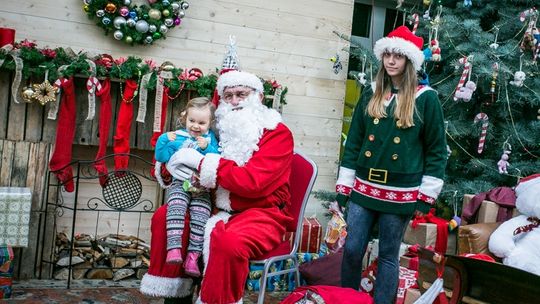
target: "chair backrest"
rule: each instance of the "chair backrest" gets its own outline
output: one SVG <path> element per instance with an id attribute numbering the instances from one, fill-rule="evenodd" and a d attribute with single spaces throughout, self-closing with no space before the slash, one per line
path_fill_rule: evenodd
<path id="1" fill-rule="evenodd" d="M 291 198 L 291 203 L 289 209 L 290 213 L 295 220 L 287 227 L 287 231 L 295 233 L 294 245 L 290 252 L 295 252 L 298 248 L 300 240 L 300 236 L 302 228 L 302 221 L 309 196 L 317 176 L 317 165 L 311 160 L 297 151 L 295 151 L 293 157 L 291 168 L 291 172 L 289 181 Z"/>

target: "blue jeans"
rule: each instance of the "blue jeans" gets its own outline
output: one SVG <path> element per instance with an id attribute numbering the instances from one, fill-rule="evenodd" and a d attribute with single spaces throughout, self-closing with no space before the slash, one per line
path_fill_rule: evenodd
<path id="1" fill-rule="evenodd" d="M 362 260 L 365 253 L 374 224 L 378 221 L 379 225 L 379 251 L 377 273 L 374 290 L 374 299 L 376 304 L 387 304 L 394 303 L 399 281 L 399 251 L 401 242 L 407 225 L 411 217 L 410 215 L 402 215 L 383 213 L 364 208 L 349 201 L 347 213 L 347 234 L 342 263 L 341 282 L 342 286 L 352 288 L 358 290 L 360 285 L 362 268 Z"/>

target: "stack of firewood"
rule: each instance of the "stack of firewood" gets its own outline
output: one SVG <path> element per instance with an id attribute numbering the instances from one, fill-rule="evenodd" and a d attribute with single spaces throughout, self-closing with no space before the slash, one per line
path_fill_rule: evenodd
<path id="1" fill-rule="evenodd" d="M 110 279 L 118 281 L 135 275 L 139 280 L 145 274 L 149 266 L 149 250 L 150 246 L 142 240 L 134 236 L 129 236 L 117 234 L 110 234 L 95 238 L 86 234 L 82 234 L 76 235 L 72 244 L 70 244 L 70 240 L 65 233 L 61 232 L 57 234 L 55 248 L 55 269 L 53 277 L 59 280 L 66 280 L 69 275 L 69 265 L 71 265 L 73 279 Z M 70 258 L 70 247 L 71 249 L 71 261 Z"/>

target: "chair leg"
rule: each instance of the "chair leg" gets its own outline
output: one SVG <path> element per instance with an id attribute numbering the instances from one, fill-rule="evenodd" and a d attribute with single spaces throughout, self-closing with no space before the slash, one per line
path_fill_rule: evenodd
<path id="1" fill-rule="evenodd" d="M 259 287 L 259 291 L 257 304 L 264 304 L 265 290 L 266 289 L 267 275 L 268 269 L 265 264 L 261 278 L 261 283 Z"/>

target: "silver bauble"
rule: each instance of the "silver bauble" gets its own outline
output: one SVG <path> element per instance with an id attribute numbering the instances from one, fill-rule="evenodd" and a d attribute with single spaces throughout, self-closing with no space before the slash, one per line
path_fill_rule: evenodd
<path id="1" fill-rule="evenodd" d="M 124 0 L 123 3 L 125 6 L 130 6 L 131 4 L 131 0 Z"/>
<path id="2" fill-rule="evenodd" d="M 97 10 L 96 12 L 96 16 L 99 18 L 103 17 L 105 15 L 105 11 L 103 10 Z"/>
<path id="3" fill-rule="evenodd" d="M 171 3 L 167 0 L 163 0 L 162 3 L 163 6 L 169 6 L 170 4 Z"/>
<path id="4" fill-rule="evenodd" d="M 171 5 L 171 7 L 175 13 L 179 11 L 178 10 L 180 9 L 180 4 L 177 2 L 173 2 Z"/>
<path id="5" fill-rule="evenodd" d="M 26 86 L 22 89 L 21 96 L 23 97 L 24 101 L 28 103 L 32 103 L 33 102 L 32 95 L 33 95 L 35 91 L 33 89 L 32 85 L 28 85 L 30 86 Z"/>
<path id="6" fill-rule="evenodd" d="M 152 25 L 154 24 L 150 25 L 149 26 L 149 32 L 153 33 L 157 31 L 157 29 L 156 25 Z"/>
<path id="7" fill-rule="evenodd" d="M 182 10 L 178 13 L 179 18 L 184 18 L 185 16 L 185 12 L 186 11 Z"/>
<path id="8" fill-rule="evenodd" d="M 90 5 L 92 1 L 93 0 L 83 0 L 83 3 L 87 5 Z"/>
<path id="9" fill-rule="evenodd" d="M 136 21 L 135 20 L 130 18 L 130 19 L 127 20 L 126 23 L 128 27 L 134 27 L 136 25 Z"/>
<path id="10" fill-rule="evenodd" d="M 167 33 L 168 31 L 168 27 L 166 25 L 162 24 L 161 26 L 160 24 L 159 32 L 163 34 Z"/>
<path id="11" fill-rule="evenodd" d="M 113 34 L 113 37 L 117 40 L 122 40 L 124 36 L 124 35 L 120 30 L 116 30 Z"/>
<path id="12" fill-rule="evenodd" d="M 111 23 L 111 19 L 107 17 L 103 17 L 105 18 L 101 18 L 103 19 L 101 20 L 104 25 L 109 25 Z"/>
<path id="13" fill-rule="evenodd" d="M 181 3 L 181 7 L 183 10 L 187 10 L 189 7 L 189 3 L 187 2 L 183 2 Z"/>
<path id="14" fill-rule="evenodd" d="M 135 28 L 138 32 L 143 33 L 144 33 L 148 32 L 149 28 L 149 25 L 147 21 L 144 20 L 140 20 L 136 22 Z"/>
<path id="15" fill-rule="evenodd" d="M 168 18 L 164 20 L 164 24 L 168 27 L 171 27 L 174 23 L 173 19 L 169 18 Z"/>
<path id="16" fill-rule="evenodd" d="M 117 29 L 121 29 L 122 26 L 127 24 L 125 23 L 127 22 L 125 18 L 121 16 L 118 16 L 114 18 L 113 22 L 113 26 Z"/>
<path id="17" fill-rule="evenodd" d="M 146 36 L 144 42 L 148 44 L 152 43 L 153 42 L 153 38 L 150 36 Z"/>

